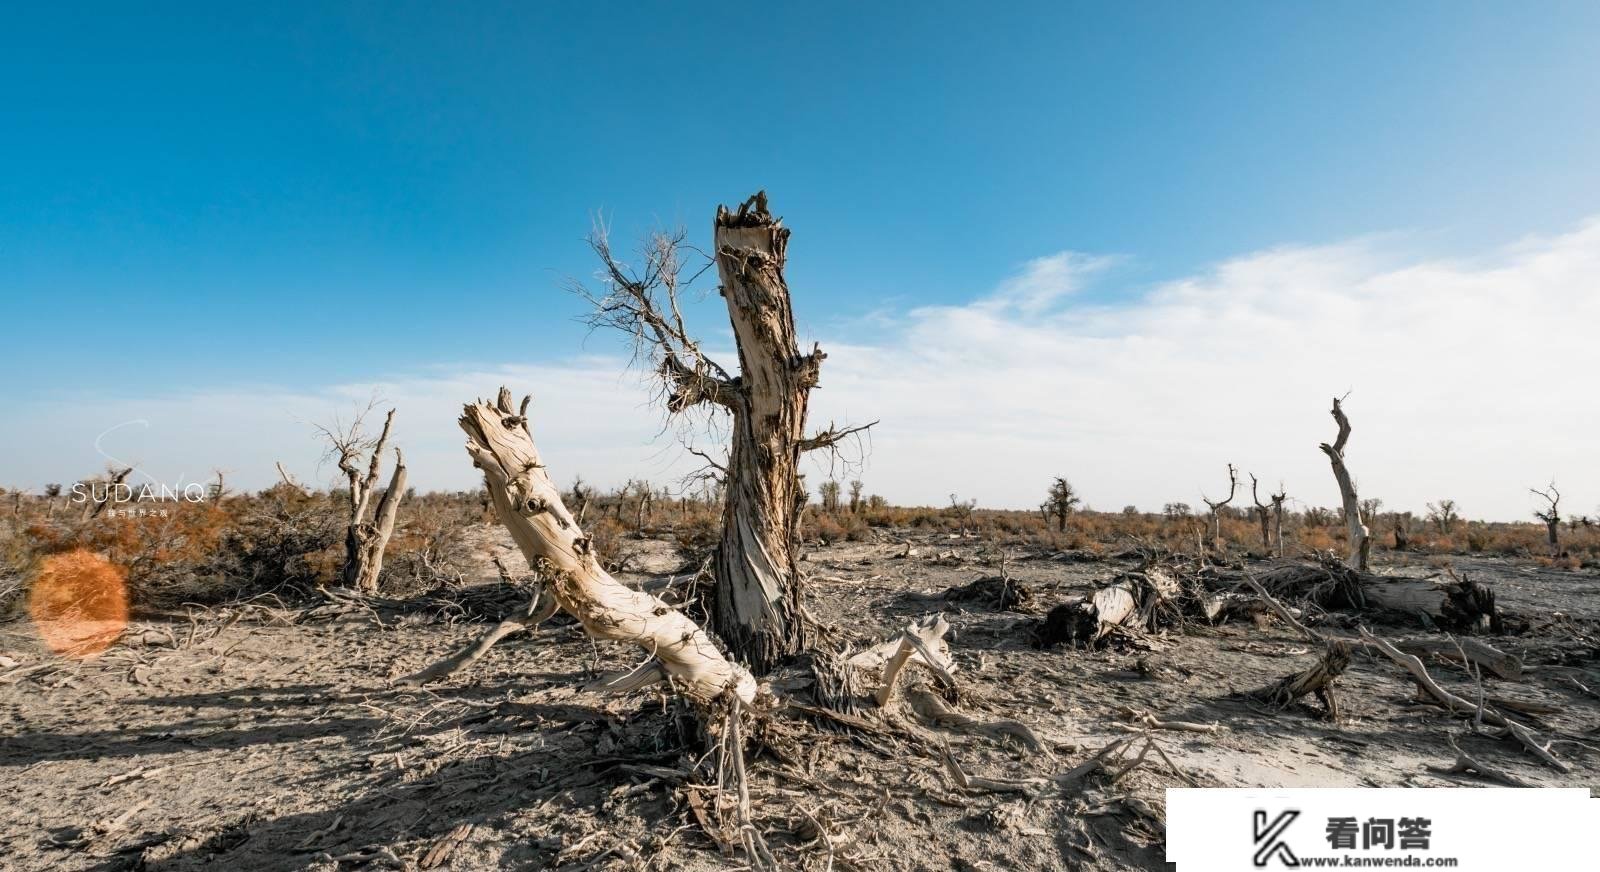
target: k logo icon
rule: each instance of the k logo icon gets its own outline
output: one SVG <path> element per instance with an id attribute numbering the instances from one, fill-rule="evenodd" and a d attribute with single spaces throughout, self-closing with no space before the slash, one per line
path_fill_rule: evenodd
<path id="1" fill-rule="evenodd" d="M 1268 824 L 1267 811 L 1257 809 L 1254 813 L 1254 838 L 1257 848 L 1253 858 L 1255 867 L 1265 867 L 1272 856 L 1277 855 L 1283 864 L 1288 867 L 1299 867 L 1299 861 L 1288 845 L 1281 840 L 1282 834 L 1301 813 L 1297 810 L 1287 810 L 1280 813 Z"/>

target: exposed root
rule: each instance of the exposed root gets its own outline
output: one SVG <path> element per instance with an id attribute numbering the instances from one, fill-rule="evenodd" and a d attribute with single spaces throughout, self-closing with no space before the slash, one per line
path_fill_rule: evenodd
<path id="1" fill-rule="evenodd" d="M 1050 756 L 1049 750 L 1032 729 L 1018 721 L 1007 719 L 985 721 L 949 707 L 939 695 L 925 688 L 908 688 L 905 695 L 913 711 L 936 726 L 943 727 L 966 733 L 986 736 L 994 740 L 1014 739 L 1033 752 Z"/>
<path id="2" fill-rule="evenodd" d="M 1433 773 L 1445 775 L 1470 775 L 1512 787 L 1529 788 L 1537 786 L 1518 778 L 1502 772 L 1486 765 L 1464 752 L 1457 743 L 1454 736 L 1448 736 L 1447 740 L 1457 756 L 1453 764 L 1448 767 L 1426 765 L 1426 770 Z"/>
<path id="3" fill-rule="evenodd" d="M 395 683 L 400 686 L 415 687 L 443 679 L 465 668 L 478 660 L 501 640 L 520 631 L 533 629 L 551 617 L 559 607 L 556 599 L 540 587 L 533 597 L 515 612 L 484 633 L 464 648 L 414 674 L 398 679 Z"/>

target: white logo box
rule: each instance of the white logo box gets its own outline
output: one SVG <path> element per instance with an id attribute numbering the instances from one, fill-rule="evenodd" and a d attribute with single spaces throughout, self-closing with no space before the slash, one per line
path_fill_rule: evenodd
<path id="1" fill-rule="evenodd" d="M 1167 860 L 1180 872 L 1249 872 L 1263 870 L 1337 868 L 1458 869 L 1467 872 L 1542 872 L 1546 870 L 1600 870 L 1600 802 L 1591 798 L 1589 788 L 1514 789 L 1510 788 L 1176 788 L 1167 790 Z M 1329 820 L 1354 818 L 1353 848 L 1348 821 L 1341 820 L 1334 826 L 1341 838 L 1329 841 Z M 1401 847 L 1401 820 L 1407 820 L 1411 847 Z"/>

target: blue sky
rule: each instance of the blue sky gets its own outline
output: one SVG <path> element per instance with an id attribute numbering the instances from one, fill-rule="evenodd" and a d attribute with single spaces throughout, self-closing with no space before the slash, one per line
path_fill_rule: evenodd
<path id="1" fill-rule="evenodd" d="M 1583 3 L 1352 3 L 680 4 L 277 4 L 250 10 L 195 4 L 27 6 L 10 11 L 0 35 L 0 209 L 0 390 L 16 404 L 88 395 L 161 396 L 256 385 L 296 390 L 462 368 L 549 364 L 622 350 L 610 336 L 585 337 L 581 303 L 560 286 L 594 266 L 582 240 L 597 209 L 611 217 L 620 243 L 657 224 L 683 224 L 703 239 L 714 207 L 764 187 L 794 230 L 790 275 L 803 332 L 839 343 L 873 343 L 917 307 L 961 306 L 983 297 L 1035 259 L 1073 250 L 1116 262 L 1084 278 L 1073 305 L 1136 305 L 1155 290 L 1251 252 L 1402 235 L 1413 257 L 1467 257 L 1526 236 L 1565 234 L 1600 209 L 1600 64 L 1594 52 L 1600 6 Z M 708 336 L 722 329 L 712 301 L 697 312 Z"/>

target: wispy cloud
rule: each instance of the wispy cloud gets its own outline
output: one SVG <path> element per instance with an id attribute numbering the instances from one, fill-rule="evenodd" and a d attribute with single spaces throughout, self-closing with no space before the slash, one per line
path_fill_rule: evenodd
<path id="1" fill-rule="evenodd" d="M 1013 311 L 1025 315 L 1037 315 L 1057 304 L 1064 298 L 1077 292 L 1095 275 L 1116 264 L 1121 259 L 1115 256 L 1095 256 L 1073 251 L 1065 251 L 1028 261 L 1018 274 L 1003 281 L 995 292 L 972 305 L 993 312 Z"/>
<path id="2" fill-rule="evenodd" d="M 954 492 L 989 505 L 1034 506 L 1052 474 L 1068 474 L 1095 507 L 1154 507 L 1221 489 L 1228 461 L 1312 504 L 1333 504 L 1338 494 L 1317 443 L 1332 437 L 1328 398 L 1346 393 L 1354 430 L 1348 457 L 1364 494 L 1410 510 L 1447 495 L 1473 515 L 1514 519 L 1528 512 L 1527 487 L 1557 476 L 1580 513 L 1600 504 L 1600 471 L 1592 461 L 1600 410 L 1589 396 L 1594 325 L 1600 324 L 1600 221 L 1554 237 L 1525 239 L 1477 259 L 1456 261 L 1409 257 L 1369 241 L 1260 251 L 1149 289 L 1118 305 L 1087 305 L 1073 295 L 1090 279 L 1110 281 L 1116 260 L 1069 252 L 1038 258 L 966 305 L 902 309 L 872 343 L 838 344 L 818 336 L 830 353 L 812 411 L 816 422 L 879 420 L 864 478 L 869 490 L 903 502 L 942 503 Z M 683 452 L 623 359 L 607 357 L 558 364 L 501 367 L 300 389 L 199 390 L 189 394 L 36 404 L 0 425 L 0 482 L 33 486 L 72 479 L 99 468 L 94 437 L 121 420 L 146 419 L 152 426 L 117 431 L 130 440 L 111 451 L 162 478 L 226 467 L 243 487 L 268 484 L 278 459 L 306 478 L 331 481 L 308 423 L 348 413 L 375 393 L 401 409 L 396 428 L 419 488 L 458 488 L 476 483 L 454 424 L 461 403 L 505 384 L 535 393 L 535 432 L 559 479 L 578 474 L 606 484 L 641 475 L 664 481 L 698 464 Z"/>

